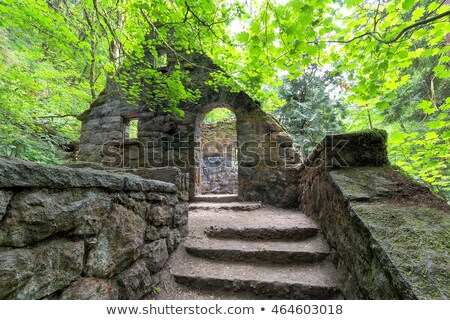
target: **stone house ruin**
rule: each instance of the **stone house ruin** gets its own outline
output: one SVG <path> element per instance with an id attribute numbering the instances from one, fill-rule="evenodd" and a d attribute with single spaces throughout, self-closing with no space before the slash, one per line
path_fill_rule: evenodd
<path id="1" fill-rule="evenodd" d="M 206 84 L 211 78 L 210 72 L 220 70 L 208 57 L 194 52 L 182 61 L 190 61 L 180 67 L 189 71 L 190 82 L 186 84 L 189 89 L 200 93 L 200 98 L 194 102 L 181 102 L 178 106 L 184 113 L 184 117 L 178 118 L 151 101 L 140 104 L 130 104 L 117 84 L 111 82 L 86 112 L 79 116 L 82 125 L 79 154 L 79 160 L 100 163 L 107 166 L 126 168 L 145 168 L 175 166 L 181 169 L 189 183 L 189 194 L 190 200 L 202 192 L 202 184 L 201 125 L 206 114 L 216 108 L 226 108 L 232 111 L 236 117 L 238 172 L 237 194 L 241 200 L 250 200 L 291 207 L 298 205 L 298 193 L 295 181 L 298 177 L 296 167 L 301 160 L 293 147 L 293 140 L 275 118 L 263 111 L 260 105 L 243 92 L 232 92 L 226 87 L 215 88 Z M 163 69 L 165 73 L 175 70 L 176 58 L 167 52 L 167 65 Z"/>

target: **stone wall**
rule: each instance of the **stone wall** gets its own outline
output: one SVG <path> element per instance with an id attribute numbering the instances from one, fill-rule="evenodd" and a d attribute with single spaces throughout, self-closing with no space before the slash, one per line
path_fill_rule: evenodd
<path id="1" fill-rule="evenodd" d="M 202 162 L 201 179 L 201 194 L 238 194 L 238 169 L 236 153 L 237 148 L 236 119 L 231 119 L 211 124 L 207 123 L 203 123 L 201 129 Z"/>
<path id="2" fill-rule="evenodd" d="M 301 209 L 319 223 L 333 251 L 333 260 L 338 270 L 345 297 L 353 299 L 446 299 L 450 297 L 448 260 L 449 262 L 450 209 L 447 204 L 433 196 L 429 190 L 415 183 L 387 164 L 386 133 L 380 129 L 358 133 L 327 137 L 305 165 L 300 182 L 300 195 Z"/>
<path id="3" fill-rule="evenodd" d="M 194 63 L 187 66 L 181 65 L 181 69 L 188 68 L 191 81 L 186 83 L 187 89 L 202 93 L 197 101 L 181 102 L 177 107 L 185 112 L 182 118 L 178 118 L 169 113 L 160 102 L 146 100 L 146 105 L 133 105 L 128 103 L 124 93 L 117 84 L 110 83 L 86 112 L 78 117 L 82 122 L 82 129 L 80 139 L 79 160 L 102 163 L 110 167 L 145 168 L 176 166 L 189 176 L 189 195 L 190 199 L 201 192 L 201 125 L 206 114 L 215 108 L 227 108 L 234 112 L 236 117 L 237 140 L 239 157 L 238 170 L 238 195 L 243 200 L 258 200 L 266 203 L 284 206 L 297 206 L 298 183 L 290 183 L 298 177 L 298 172 L 293 168 L 301 161 L 293 146 L 293 140 L 275 118 L 263 111 L 260 105 L 243 92 L 231 92 L 229 88 L 223 87 L 215 88 L 207 84 L 212 78 L 210 72 L 220 69 L 207 57 L 194 53 L 186 58 Z M 138 119 L 138 139 L 126 139 L 126 124 L 129 119 Z M 174 70 L 174 66 L 168 65 L 167 72 Z"/>
<path id="4" fill-rule="evenodd" d="M 141 299 L 150 295 L 159 282 L 159 275 L 169 256 L 176 248 L 187 231 L 187 204 L 183 199 L 183 192 L 177 192 L 177 186 L 172 183 L 144 179 L 135 174 L 145 175 L 145 172 L 121 173 L 111 173 L 90 169 L 55 168 L 14 159 L 0 158 L 0 299 Z M 147 173 L 151 175 L 165 176 L 168 180 L 179 179 L 181 175 L 178 169 L 172 169 L 172 179 L 168 172 Z"/>

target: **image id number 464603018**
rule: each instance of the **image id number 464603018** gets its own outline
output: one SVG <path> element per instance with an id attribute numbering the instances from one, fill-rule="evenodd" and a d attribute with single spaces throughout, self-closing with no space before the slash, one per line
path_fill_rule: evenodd
<path id="1" fill-rule="evenodd" d="M 272 308 L 271 312 L 277 314 L 302 314 L 306 315 L 321 314 L 321 315 L 328 314 L 336 314 L 338 315 L 343 314 L 343 309 L 342 305 L 310 305 L 307 304 L 303 305 L 276 305 Z"/>

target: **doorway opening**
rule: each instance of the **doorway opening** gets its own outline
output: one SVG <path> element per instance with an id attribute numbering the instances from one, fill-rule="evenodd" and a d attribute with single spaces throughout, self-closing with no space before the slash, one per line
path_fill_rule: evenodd
<path id="1" fill-rule="evenodd" d="M 197 194 L 238 194 L 238 180 L 237 141 L 236 118 L 235 114 L 227 108 L 216 108 L 206 114 L 201 124 L 200 147 L 201 152 L 199 188 Z"/>

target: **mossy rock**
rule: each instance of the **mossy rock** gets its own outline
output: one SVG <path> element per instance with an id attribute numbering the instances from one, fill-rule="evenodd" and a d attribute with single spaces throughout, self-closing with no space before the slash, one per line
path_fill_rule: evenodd
<path id="1" fill-rule="evenodd" d="M 358 223 L 359 228 L 367 233 L 371 241 L 371 251 L 381 253 L 377 256 L 383 264 L 385 269 L 392 275 L 394 281 L 406 283 L 411 287 L 416 297 L 420 299 L 450 299 L 450 288 L 448 284 L 450 273 L 448 266 L 450 259 L 450 207 L 444 202 L 433 195 L 429 189 L 414 182 L 406 176 L 390 167 L 357 167 L 330 171 L 330 177 L 334 185 L 343 196 Z"/>
<path id="2" fill-rule="evenodd" d="M 322 141 L 323 155 L 323 159 L 325 166 L 329 168 L 348 167 L 373 166 L 384 166 L 389 164 L 387 150 L 387 131 L 379 129 L 366 130 L 350 133 L 335 135 L 329 135 Z"/>
<path id="3" fill-rule="evenodd" d="M 367 203 L 363 204 L 355 203 L 351 206 L 369 229 L 374 240 L 380 245 L 401 275 L 411 286 L 419 299 L 450 299 L 450 288 L 448 284 L 450 273 L 448 266 L 450 259 L 449 253 L 450 249 L 450 221 L 448 211 L 427 206 L 415 206 L 393 203 Z"/>

